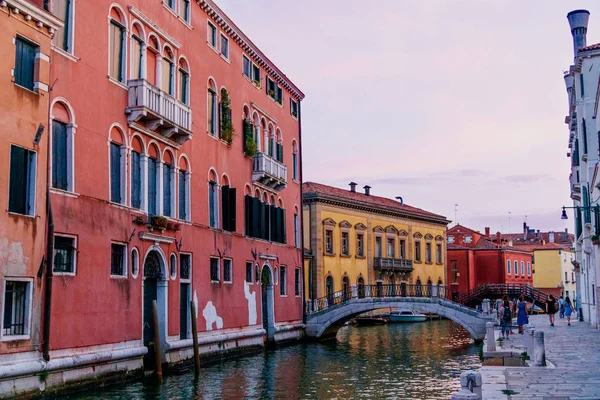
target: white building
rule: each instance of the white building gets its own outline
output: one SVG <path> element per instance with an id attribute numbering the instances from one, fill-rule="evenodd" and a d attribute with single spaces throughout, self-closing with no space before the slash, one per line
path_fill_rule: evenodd
<path id="1" fill-rule="evenodd" d="M 600 192 L 599 149 L 600 124 L 597 118 L 599 105 L 598 90 L 600 74 L 600 44 L 587 46 L 586 39 L 589 10 L 574 10 L 567 15 L 573 37 L 574 55 L 574 63 L 564 77 L 567 89 L 569 102 L 569 112 L 565 120 L 569 127 L 569 155 L 572 160 L 570 183 L 573 206 L 582 208 L 574 210 L 575 236 L 575 274 L 577 299 L 577 307 L 581 312 L 580 317 L 598 328 L 598 292 L 597 283 L 600 276 L 598 263 L 600 250 L 595 239 L 600 235 L 600 208 Z"/>

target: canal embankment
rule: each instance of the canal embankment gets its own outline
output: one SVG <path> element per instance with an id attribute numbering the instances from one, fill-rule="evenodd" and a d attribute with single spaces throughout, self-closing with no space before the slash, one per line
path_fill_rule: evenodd
<path id="1" fill-rule="evenodd" d="M 526 334 L 510 335 L 508 340 L 499 341 L 499 329 L 494 329 L 495 351 L 489 351 L 486 347 L 491 337 L 487 334 L 483 346 L 484 365 L 481 369 L 482 387 L 482 398 L 488 400 L 545 399 L 549 398 L 565 400 L 584 399 L 600 399 L 600 377 L 597 373 L 597 369 L 600 364 L 600 331 L 583 322 L 572 320 L 570 327 L 565 319 L 556 318 L 555 326 L 550 326 L 547 315 L 530 316 L 529 327 L 538 332 L 543 332 L 545 356 L 545 366 L 540 366 L 539 354 L 531 351 L 531 343 Z"/>

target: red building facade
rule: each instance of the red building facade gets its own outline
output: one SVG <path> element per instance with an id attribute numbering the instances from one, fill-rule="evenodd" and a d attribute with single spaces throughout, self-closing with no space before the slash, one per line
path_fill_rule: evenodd
<path id="1" fill-rule="evenodd" d="M 52 289 L 48 343 L 50 359 L 74 363 L 69 380 L 84 377 L 87 356 L 106 366 L 95 372 L 153 368 L 152 301 L 157 301 L 162 363 L 175 364 L 192 358 L 190 303 L 195 303 L 201 353 L 211 354 L 299 338 L 302 326 L 302 261 L 299 211 L 301 206 L 300 105 L 304 95 L 212 1 L 165 0 L 97 1 L 52 0 L 43 4 L 65 24 L 53 34 L 50 69 L 49 140 L 49 170 L 50 200 L 54 224 L 54 249 L 51 258 Z M 62 374 L 48 366 L 48 373 Z"/>
<path id="2" fill-rule="evenodd" d="M 457 225 L 448 230 L 448 256 L 448 274 L 450 285 L 451 298 L 457 299 L 459 294 L 467 292 L 482 284 L 491 283 L 507 284 L 511 283 L 533 285 L 532 270 L 532 264 L 533 260 L 532 253 L 527 251 L 505 245 L 498 246 L 492 240 L 487 227 L 485 235 L 461 225 Z M 501 244 L 501 239 L 496 241 Z"/>

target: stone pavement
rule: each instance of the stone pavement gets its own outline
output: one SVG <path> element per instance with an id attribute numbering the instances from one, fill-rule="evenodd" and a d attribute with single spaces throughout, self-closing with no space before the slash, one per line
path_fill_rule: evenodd
<path id="1" fill-rule="evenodd" d="M 567 326 L 566 319 L 559 319 L 557 314 L 554 327 L 550 327 L 547 315 L 530 316 L 530 325 L 544 332 L 545 338 L 546 359 L 550 362 L 548 367 L 482 367 L 483 399 L 488 400 L 502 399 L 511 400 L 539 399 L 548 400 L 600 400 L 600 330 L 593 328 L 586 322 L 571 321 L 571 326 Z M 522 335 L 516 334 L 506 343 L 511 347 L 522 345 Z"/>

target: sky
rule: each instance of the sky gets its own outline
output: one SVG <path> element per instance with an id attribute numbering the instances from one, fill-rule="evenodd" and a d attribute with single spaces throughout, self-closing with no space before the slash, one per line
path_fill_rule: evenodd
<path id="1" fill-rule="evenodd" d="M 216 0 L 218 5 L 306 95 L 302 108 L 303 179 L 346 188 L 350 181 L 372 186 L 371 194 L 393 198 L 400 195 L 407 204 L 446 216 L 450 220 L 482 232 L 487 225 L 495 232 L 519 232 L 525 219 L 532 229 L 574 232 L 572 212 L 568 221 L 560 220 L 561 206 L 571 206 L 569 182 L 568 129 L 563 120 L 569 112 L 563 74 L 573 62 L 572 38 L 565 14 L 581 7 L 591 12 L 587 44 L 600 43 L 600 5 L 599 1 L 529 0 L 431 0 L 423 1 L 391 0 Z"/>

